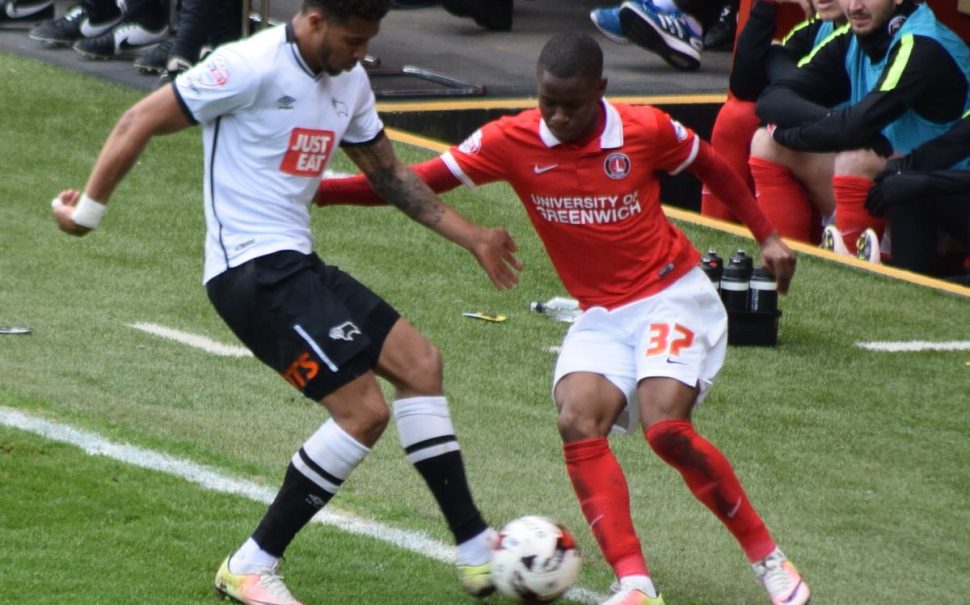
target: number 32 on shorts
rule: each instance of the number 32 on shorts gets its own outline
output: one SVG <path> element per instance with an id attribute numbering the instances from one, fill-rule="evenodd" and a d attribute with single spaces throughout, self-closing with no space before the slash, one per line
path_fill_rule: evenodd
<path id="1" fill-rule="evenodd" d="M 667 323 L 651 323 L 649 327 L 649 338 L 648 345 L 645 351 L 645 356 L 663 355 L 678 356 L 683 349 L 690 347 L 694 340 L 694 332 L 678 323 L 671 324 Z"/>

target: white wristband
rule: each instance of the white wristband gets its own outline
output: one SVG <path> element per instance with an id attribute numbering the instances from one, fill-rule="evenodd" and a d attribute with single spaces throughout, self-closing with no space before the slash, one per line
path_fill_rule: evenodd
<path id="1" fill-rule="evenodd" d="M 106 205 L 92 199 L 88 197 L 86 193 L 82 193 L 80 198 L 72 214 L 72 220 L 78 225 L 90 229 L 95 229 L 99 224 L 103 216 L 107 209 Z"/>

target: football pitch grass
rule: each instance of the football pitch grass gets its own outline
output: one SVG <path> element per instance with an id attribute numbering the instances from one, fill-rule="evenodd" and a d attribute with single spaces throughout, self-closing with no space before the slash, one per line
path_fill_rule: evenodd
<path id="1" fill-rule="evenodd" d="M 201 282 L 203 223 L 201 204 L 201 141 L 197 129 L 155 140 L 115 194 L 101 229 L 80 240 L 59 233 L 49 215 L 49 200 L 64 187 L 81 188 L 108 130 L 140 93 L 0 53 L 3 176 L 0 193 L 0 325 L 30 324 L 32 336 L 0 335 L 0 409 L 199 464 L 274 492 L 290 456 L 326 415 L 252 358 L 222 357 L 134 329 L 130 324 L 153 323 L 238 346 L 208 303 Z M 958 605 L 970 595 L 970 364 L 966 349 L 893 353 L 865 350 L 857 342 L 970 342 L 970 299 L 880 276 L 802 253 L 791 294 L 784 298 L 778 348 L 732 348 L 716 386 L 694 416 L 698 428 L 730 457 L 756 508 L 812 587 L 814 604 L 849 605 L 914 601 Z M 510 188 L 494 185 L 446 195 L 446 200 L 475 221 L 510 228 L 527 268 L 517 289 L 495 292 L 471 256 L 390 209 L 335 207 L 312 211 L 317 247 L 323 259 L 347 270 L 388 299 L 438 346 L 445 357 L 445 385 L 476 499 L 495 526 L 525 514 L 549 514 L 574 529 L 586 561 L 578 584 L 602 595 L 612 579 L 583 520 L 566 477 L 548 389 L 554 354 L 567 325 L 530 313 L 527 303 L 564 293 Z M 0 603 L 213 603 L 212 578 L 220 560 L 251 533 L 266 504 L 112 458 L 89 455 L 77 447 L 0 423 Z M 635 520 L 657 584 L 669 605 L 754 605 L 767 602 L 732 538 L 637 435 L 610 440 L 629 477 Z M 451 564 L 328 525 L 313 524 L 295 539 L 283 571 L 293 592 L 307 603 L 473 603 L 459 590 Z M 437 507 L 402 453 L 393 425 L 332 502 L 339 511 L 443 543 L 449 540 Z M 678 222 L 699 248 L 755 250 L 751 240 L 687 222 Z M 463 317 L 465 310 L 506 314 L 509 321 L 493 324 Z M 411 161 L 429 157 L 426 151 L 399 144 L 400 155 Z M 352 169 L 341 155 L 333 168 Z M 496 595 L 487 604 L 509 603 Z"/>

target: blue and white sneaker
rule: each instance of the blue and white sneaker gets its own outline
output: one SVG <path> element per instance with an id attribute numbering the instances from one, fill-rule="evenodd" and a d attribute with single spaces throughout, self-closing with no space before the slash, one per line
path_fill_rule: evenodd
<path id="1" fill-rule="evenodd" d="M 620 7 L 613 7 L 611 8 L 601 8 L 595 9 L 590 12 L 590 18 L 593 23 L 601 34 L 611 41 L 618 44 L 625 45 L 632 43 L 623 33 L 620 21 Z"/>
<path id="2" fill-rule="evenodd" d="M 641 47 L 656 53 L 674 68 L 686 71 L 694 71 L 700 67 L 700 57 L 704 46 L 702 35 L 692 23 L 693 19 L 679 10 L 659 10 L 651 0 L 627 0 L 620 7 L 620 19 L 623 31 L 627 37 Z"/>

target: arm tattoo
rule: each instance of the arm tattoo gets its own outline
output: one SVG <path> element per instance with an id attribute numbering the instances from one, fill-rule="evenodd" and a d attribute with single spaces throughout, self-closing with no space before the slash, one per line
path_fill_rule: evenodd
<path id="1" fill-rule="evenodd" d="M 381 136 L 373 144 L 356 147 L 346 147 L 345 151 L 367 177 L 376 193 L 384 200 L 394 205 L 414 220 L 428 227 L 433 227 L 441 221 L 445 211 L 444 205 L 434 194 L 411 170 L 406 168 L 397 160 L 390 142 L 386 137 Z"/>
<path id="2" fill-rule="evenodd" d="M 410 217 L 418 222 L 430 227 L 440 222 L 444 212 L 443 204 L 411 170 L 405 170 L 399 175 L 393 168 L 377 172 L 371 179 L 371 183 L 376 192 L 384 199 L 394 205 Z"/>

